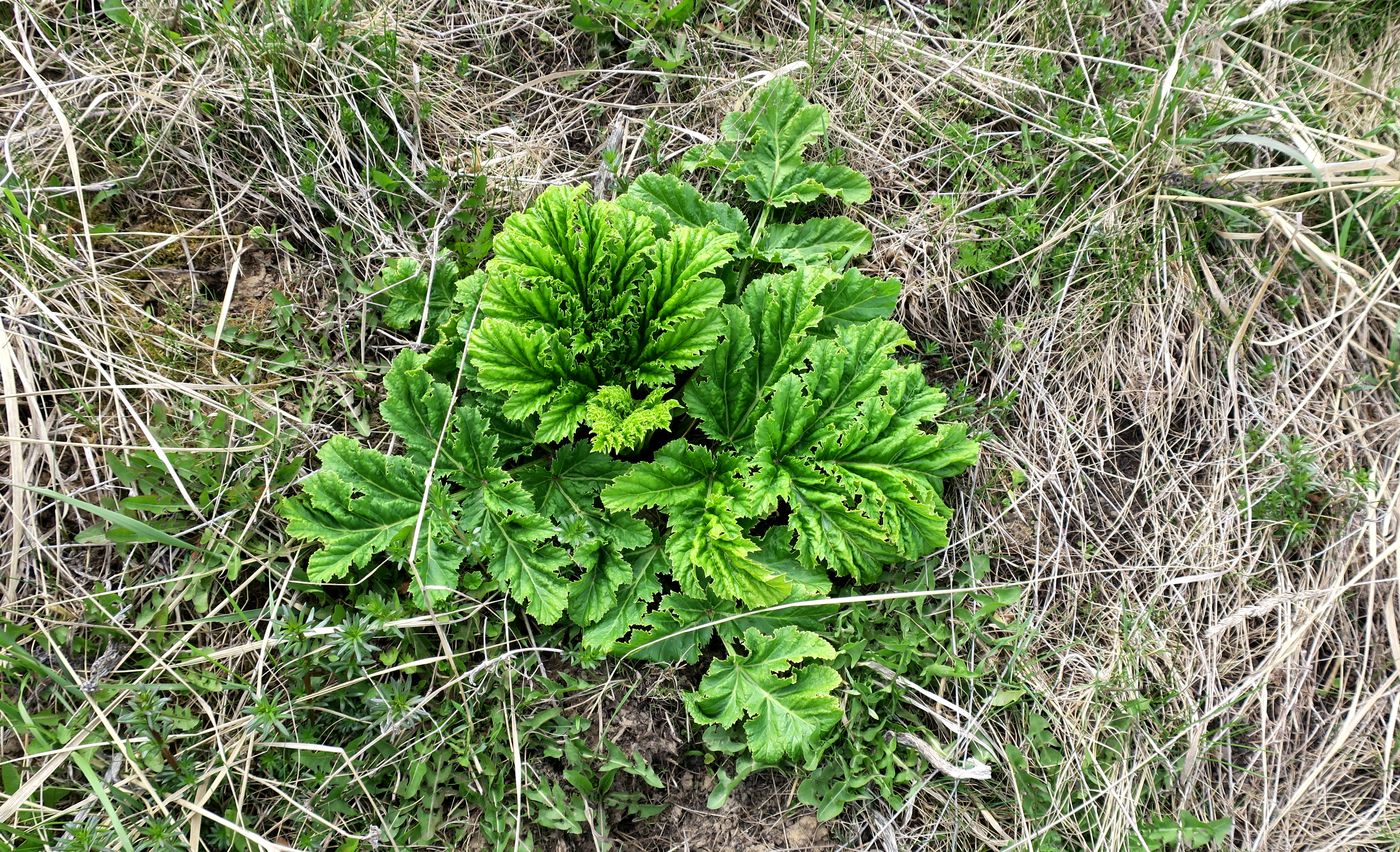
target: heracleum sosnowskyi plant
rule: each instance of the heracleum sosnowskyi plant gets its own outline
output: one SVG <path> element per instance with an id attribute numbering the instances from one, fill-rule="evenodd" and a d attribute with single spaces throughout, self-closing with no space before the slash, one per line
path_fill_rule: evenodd
<path id="1" fill-rule="evenodd" d="M 433 351 L 400 354 L 387 376 L 382 413 L 401 449 L 390 456 L 337 436 L 320 448 L 320 468 L 282 508 L 292 535 L 319 543 L 306 568 L 313 582 L 343 578 L 390 563 L 407 569 L 414 596 L 426 607 L 462 589 L 500 588 L 542 625 L 571 621 L 587 655 L 630 653 L 651 660 L 708 661 L 707 672 L 686 703 L 697 722 L 741 729 L 755 761 L 768 764 L 812 750 L 841 717 L 833 647 L 820 635 L 822 607 L 780 608 L 712 624 L 728 616 L 829 595 L 833 581 L 870 584 L 890 565 L 927 556 L 945 545 L 949 510 L 942 498 L 942 482 L 976 461 L 977 447 L 961 424 L 938 422 L 946 397 L 895 355 L 910 340 L 891 316 L 900 284 L 864 276 L 847 265 L 871 247 L 871 234 L 848 217 L 806 217 L 804 205 L 825 197 L 857 204 L 871 194 L 867 179 L 846 166 L 806 160 L 805 150 L 826 133 L 828 115 L 781 78 L 758 91 L 749 109 L 726 117 L 719 141 L 687 153 L 683 169 L 714 171 L 716 188 L 708 196 L 676 175 L 642 174 L 618 200 L 591 201 L 582 187 L 553 187 L 503 225 L 484 270 L 458 278 Z M 421 308 L 433 289 L 398 264 L 390 269 Z"/>

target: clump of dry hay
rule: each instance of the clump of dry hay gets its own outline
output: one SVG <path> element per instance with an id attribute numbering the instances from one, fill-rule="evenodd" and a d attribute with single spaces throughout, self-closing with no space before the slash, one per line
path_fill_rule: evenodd
<path id="1" fill-rule="evenodd" d="M 1345 848 L 1381 843 L 1394 832 L 1400 635 L 1397 625 L 1399 411 L 1394 391 L 1362 387 L 1358 378 L 1394 369 L 1400 246 L 1394 229 L 1375 233 L 1358 256 L 1340 257 L 1331 243 L 1338 218 L 1400 185 L 1394 149 L 1360 137 L 1375 100 L 1328 69 L 1302 68 L 1278 53 L 1277 67 L 1236 69 L 1256 90 L 1271 133 L 1308 156 L 1307 164 L 1237 171 L 1219 182 L 1253 189 L 1243 209 L 1258 232 L 1203 257 L 1180 257 L 1194 202 L 1168 198 L 1147 168 L 1103 188 L 1099 207 L 1078 223 L 1081 233 L 1127 225 L 1155 233 L 1157 262 L 1135 281 L 1104 282 L 1089 268 L 1062 290 L 1027 281 L 1003 293 L 958 278 L 944 262 L 953 225 L 913 214 L 910 223 L 940 222 L 897 266 L 914 285 L 905 295 L 911 325 L 954 349 L 978 338 L 990 317 L 1003 317 L 1017 339 L 983 364 L 973 383 L 985 396 L 1016 395 L 1006 428 L 997 429 L 971 491 L 1002 497 L 1010 469 L 1025 475 L 1007 500 L 978 500 L 960 509 L 963 546 L 1001 554 L 1007 578 L 1028 583 L 1027 609 L 1041 633 L 1033 643 L 1051 724 L 1067 746 L 1062 799 L 1071 804 L 1123 700 L 1145 695 L 1171 695 L 1165 718 L 1137 720 L 1131 749 L 1100 797 L 1071 806 L 1096 811 L 1099 835 L 1078 837 L 1083 848 L 1122 848 L 1135 840 L 1144 808 L 1230 816 L 1240 848 Z M 1328 542 L 1304 556 L 1280 547 L 1272 531 L 1240 510 L 1242 496 L 1269 487 L 1268 448 L 1291 435 L 1318 449 L 1322 471 L 1370 469 L 1377 485 L 1359 504 L 1332 514 Z M 948 53 L 936 41 L 913 52 L 954 69 L 945 84 L 994 97 L 973 45 Z M 923 805 L 929 824 L 913 833 L 930 841 L 979 818 L 944 795 Z M 1276 310 L 1282 268 L 1297 280 L 1299 308 L 1290 318 Z M 1333 216 L 1302 229 L 1294 211 L 1326 197 Z M 994 844 L 1034 841 L 1033 829 L 993 825 Z M 1287 75 L 1290 108 L 1269 106 L 1281 88 L 1267 74 Z M 1240 55 L 1238 41 L 1227 38 L 1204 48 Z M 1247 446 L 1251 428 L 1268 434 L 1265 448 Z M 1151 780 L 1164 768 L 1173 780 L 1165 790 Z M 1105 292 L 1131 294 L 1106 304 Z"/>

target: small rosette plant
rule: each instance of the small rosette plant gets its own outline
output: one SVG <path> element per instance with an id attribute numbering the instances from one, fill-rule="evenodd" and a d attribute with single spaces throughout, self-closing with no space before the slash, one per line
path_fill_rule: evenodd
<path id="1" fill-rule="evenodd" d="M 928 556 L 946 545 L 949 513 L 943 483 L 975 462 L 978 448 L 963 425 L 941 420 L 947 399 L 897 354 L 910 341 L 892 316 L 900 285 L 866 276 L 848 265 L 872 246 L 869 231 L 847 217 L 809 217 L 805 206 L 824 197 L 857 204 L 871 194 L 866 178 L 846 166 L 808 161 L 805 151 L 825 133 L 828 115 L 781 79 L 759 90 L 750 108 L 725 118 L 720 141 L 688 153 L 682 168 L 714 175 L 707 193 L 675 175 L 642 174 L 617 201 L 590 201 L 584 188 L 551 187 L 528 209 L 507 219 L 483 271 L 456 278 L 434 350 L 399 355 L 387 376 L 382 415 L 398 439 L 391 455 L 334 437 L 319 452 L 320 467 L 282 507 L 291 535 L 317 543 L 306 568 L 313 582 L 359 576 L 387 564 L 401 567 L 422 606 L 438 605 L 462 589 L 499 588 L 542 625 L 572 622 L 586 655 L 629 654 L 646 659 L 709 663 L 687 704 L 695 720 L 739 732 L 757 763 L 771 763 L 816 749 L 841 716 L 834 648 L 819 634 L 827 606 L 782 607 L 828 597 L 835 581 L 849 586 L 875 583 L 889 566 Z M 390 267 L 423 316 L 441 283 L 402 265 Z"/>

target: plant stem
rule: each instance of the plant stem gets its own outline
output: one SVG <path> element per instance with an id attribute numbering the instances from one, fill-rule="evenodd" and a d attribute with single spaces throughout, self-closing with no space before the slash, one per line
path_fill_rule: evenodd
<path id="1" fill-rule="evenodd" d="M 816 39 L 817 5 L 816 0 L 808 0 L 807 66 L 815 73 Z M 808 92 L 809 98 L 815 79 L 813 74 L 808 74 L 809 83 Z"/>
<path id="2" fill-rule="evenodd" d="M 765 205 L 752 231 L 749 244 L 751 248 L 757 245 L 772 209 L 769 205 Z M 736 288 L 741 293 L 748 282 L 747 277 L 752 261 L 752 254 L 746 256 L 740 268 Z"/>

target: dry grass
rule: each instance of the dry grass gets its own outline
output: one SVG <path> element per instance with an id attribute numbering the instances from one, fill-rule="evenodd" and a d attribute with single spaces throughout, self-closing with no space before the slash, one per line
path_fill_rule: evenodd
<path id="1" fill-rule="evenodd" d="M 157 411 L 178 411 L 188 432 L 218 411 L 232 416 L 226 476 L 265 482 L 328 436 L 375 424 L 359 366 L 383 362 L 407 340 L 366 325 L 366 298 L 346 285 L 397 254 L 432 255 L 470 177 L 487 174 L 498 206 L 512 210 L 549 183 L 596 181 L 604 141 L 614 141 L 624 175 L 648 168 L 648 139 L 662 133 L 655 157 L 669 162 L 774 69 L 816 68 L 814 97 L 832 108 L 836 143 L 877 188 L 862 216 L 877 238 L 871 266 L 906 281 L 902 316 L 916 335 L 940 343 L 940 378 L 1007 405 L 986 415 L 992 434 L 975 475 L 960 488 L 950 565 L 973 553 L 997 554 L 997 579 L 1024 584 L 1022 665 L 1063 752 L 1050 824 L 1017 811 L 1024 794 L 1002 764 L 988 783 L 930 781 L 897 813 L 873 805 L 842 819 L 856 849 L 1033 848 L 1052 826 L 1070 848 L 1130 849 L 1147 817 L 1182 812 L 1233 819 L 1230 849 L 1389 848 L 1400 827 L 1396 725 L 1400 716 L 1400 402 L 1395 376 L 1400 317 L 1400 230 L 1388 209 L 1400 185 L 1395 154 L 1400 20 L 1354 38 L 1323 3 L 1223 27 L 1231 11 L 1216 3 L 1191 20 L 1165 20 L 1157 4 L 1120 2 L 1102 16 L 1051 1 L 989 20 L 967 35 L 912 4 L 815 5 L 821 28 L 809 54 L 804 3 L 747 6 L 741 27 L 690 30 L 693 59 L 669 77 L 639 62 L 596 62 L 590 40 L 569 30 L 564 6 L 472 0 L 451 7 L 391 1 L 355 14 L 346 33 L 396 31 L 401 59 L 376 90 L 357 91 L 364 68 L 384 60 L 347 40 L 263 47 L 248 34 L 286 26 L 283 13 L 253 9 L 176 47 L 154 32 L 139 40 L 95 14 L 55 32 L 58 6 L 16 4 L 0 14 L 5 184 L 44 231 L 9 213 L 0 236 L 0 376 L 3 410 L 0 612 L 26 650 L 76 682 L 190 683 L 178 652 L 199 646 L 253 684 L 272 679 L 261 624 L 218 621 L 249 595 L 272 606 L 294 598 L 272 488 L 228 510 L 184 490 L 194 518 L 245 560 L 199 616 L 177 600 L 161 631 L 109 612 L 125 637 L 104 655 L 71 650 L 106 588 L 148 595 L 193 582 L 170 547 L 131 551 L 74 540 L 92 517 L 36 486 L 94 504 L 126 495 L 105 463 L 106 453 L 148 448 L 175 470 Z M 0 729 L 0 765 L 21 782 L 0 797 L 0 822 L 43 816 L 55 826 L 108 806 L 97 793 L 51 806 L 41 795 L 52 782 L 83 783 L 74 759 L 94 748 L 107 754 L 105 780 L 137 795 L 195 836 L 225 816 L 203 808 L 215 789 L 232 788 L 249 809 L 241 831 L 279 849 L 278 827 L 258 824 L 256 803 L 283 793 L 248 773 L 251 693 L 205 694 L 195 714 L 220 757 L 183 796 L 157 793 L 113 723 L 126 691 L 92 707 L 83 727 L 46 750 Z M 1034 250 L 1007 263 L 1010 280 L 964 271 L 956 252 L 977 230 L 965 214 L 1005 195 L 1054 197 L 1053 177 L 1071 154 L 1099 184 L 1087 199 L 1065 194 Z M 1313 447 L 1324 488 L 1318 537 L 1291 548 L 1240 502 L 1277 481 L 1279 446 L 1296 437 Z M 1019 187 L 974 178 L 946 127 L 973 111 L 973 140 L 1013 136 L 1028 124 L 1056 143 Z M 415 177 L 399 215 L 361 179 L 373 103 L 396 115 L 391 95 L 432 111 L 394 133 Z M 1052 120 L 1067 96 L 1026 67 L 1038 55 L 1099 80 L 1118 70 L 1137 76 L 1134 97 L 1107 86 L 1072 107 L 1089 118 L 1073 137 Z M 447 688 L 469 699 L 479 658 L 495 678 L 526 676 L 539 664 L 516 658 L 533 638 L 506 634 L 484 648 L 442 650 L 473 660 Z M 271 350 L 213 342 L 224 329 L 266 338 L 286 333 L 273 316 L 299 319 L 297 365 L 270 371 Z M 1025 734 L 989 707 L 964 706 L 988 740 L 1025 747 Z M 758 826 L 792 805 L 790 787 L 747 798 Z M 316 141 L 314 200 L 300 188 L 305 141 Z M 1073 258 L 1062 280 L 1035 280 L 1056 250 Z M 1108 140 L 1106 115 L 1133 111 L 1134 132 Z M 1117 36 L 1125 54 L 1105 58 L 1090 39 L 1100 31 Z M 155 664 L 133 671 L 125 661 L 158 637 Z M 1374 488 L 1349 491 L 1342 471 L 1370 469 Z M 1240 119 L 1204 141 L 1195 135 L 1208 117 Z M 1123 723 L 1123 706 L 1150 697 L 1154 712 Z M 684 835 L 646 840 L 657 848 L 687 848 Z M 1105 742 L 1123 740 L 1121 760 L 1101 762 Z M 295 251 L 257 237 L 254 226 L 275 230 Z M 957 705 L 957 684 L 922 684 Z M 434 190 L 427 167 L 441 167 L 453 180 Z M 361 235 L 349 249 L 325 228 Z M 1181 178 L 1217 162 L 1213 179 Z M 277 315 L 271 289 L 294 305 Z"/>

